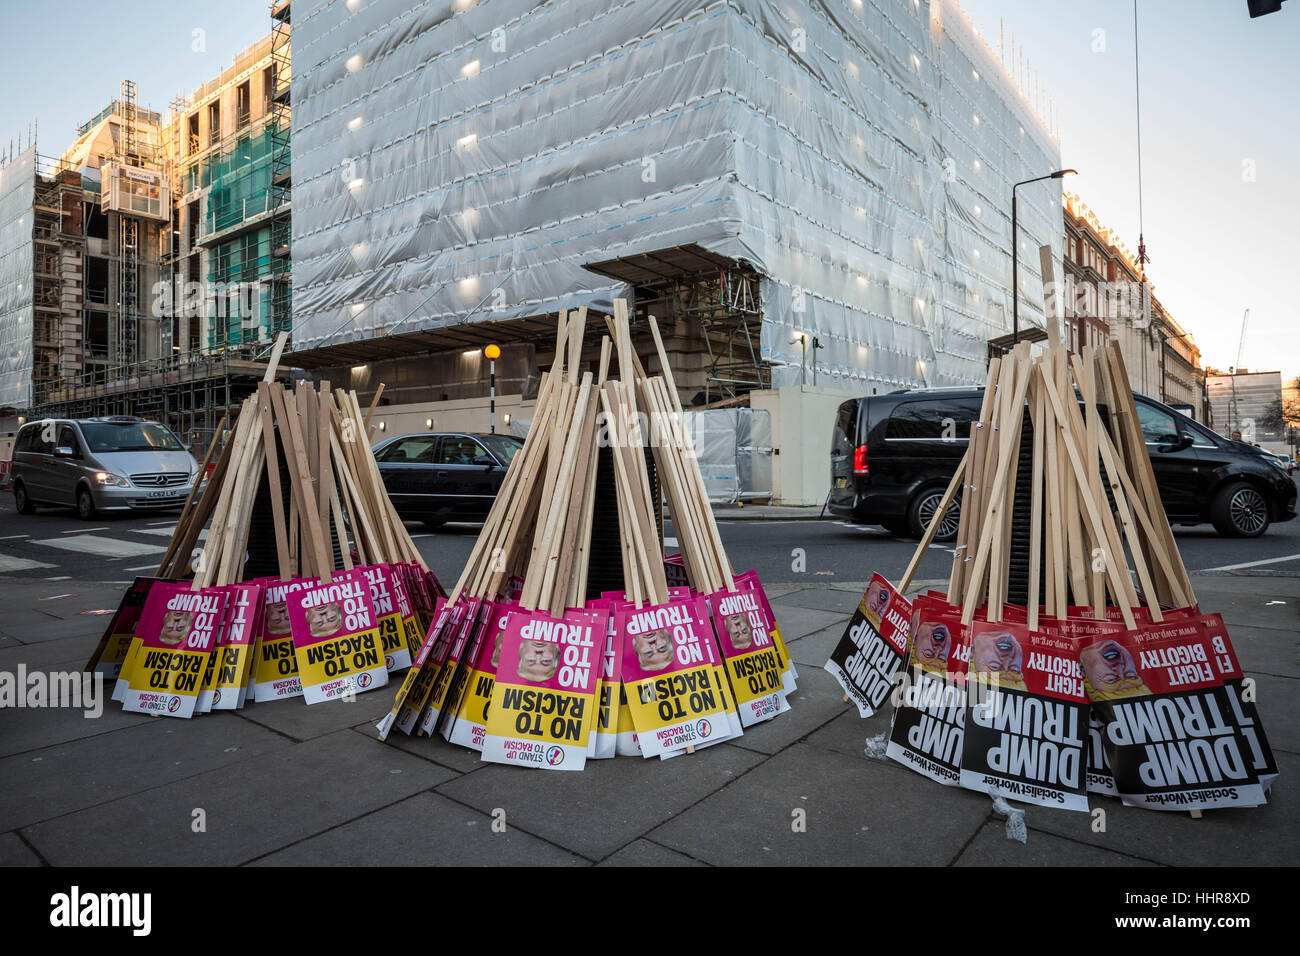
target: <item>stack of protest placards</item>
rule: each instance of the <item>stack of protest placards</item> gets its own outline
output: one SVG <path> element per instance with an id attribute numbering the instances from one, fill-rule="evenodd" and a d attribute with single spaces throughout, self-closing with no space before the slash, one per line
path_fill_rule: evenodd
<path id="1" fill-rule="evenodd" d="M 418 653 L 441 587 L 421 557 L 388 498 L 369 446 L 367 424 L 353 393 L 300 383 L 292 392 L 273 380 L 283 336 L 257 393 L 249 396 L 203 490 L 190 494 L 155 578 L 138 578 L 126 594 L 87 666 L 115 680 L 115 696 L 128 710 L 180 717 L 299 696 L 311 704 L 381 687 Z M 279 575 L 245 580 L 254 507 L 260 495 L 268 502 Z M 205 526 L 209 529 L 201 552 L 191 561 L 190 556 Z M 284 466 L 289 477 L 287 490 L 281 478 Z M 203 464 L 212 459 L 215 437 Z M 193 578 L 182 582 L 192 564 Z"/>
<path id="2" fill-rule="evenodd" d="M 1201 614 L 1163 510 L 1126 371 L 1117 346 L 1070 356 L 1052 334 L 1047 353 L 1034 358 L 1026 344 L 991 364 L 979 420 L 972 425 L 967 450 L 913 559 L 896 588 L 876 574 L 826 665 L 864 718 L 894 703 L 885 756 L 937 781 L 1037 805 L 1087 811 L 1089 793 L 1118 796 L 1126 805 L 1188 811 L 1261 804 L 1278 772 L 1255 702 L 1220 616 Z M 943 516 L 960 494 L 961 510 L 947 591 L 904 596 Z M 1013 513 L 1017 492 L 1029 499 L 1027 606 L 1009 604 Z M 1018 474 L 1026 415 L 1032 430 L 1032 453 L 1027 474 Z"/>
<path id="3" fill-rule="evenodd" d="M 718 534 L 697 463 L 682 426 L 682 411 L 656 324 L 648 320 L 664 375 L 648 376 L 634 351 L 626 304 L 618 299 L 594 371 L 580 368 L 587 309 L 559 313 L 555 363 L 543 379 L 526 444 L 515 456 L 463 573 L 434 618 L 379 733 L 433 734 L 481 752 L 484 760 L 545 769 L 581 770 L 587 761 L 623 754 L 669 759 L 735 737 L 748 727 L 787 711 L 796 676 L 766 597 L 754 573 L 734 575 Z M 612 468 L 623 582 L 621 592 L 587 593 L 599 459 L 607 447 Z M 649 478 L 646 451 L 649 447 L 682 552 L 666 561 L 661 544 L 662 506 Z M 609 376 L 616 357 L 621 379 Z"/>

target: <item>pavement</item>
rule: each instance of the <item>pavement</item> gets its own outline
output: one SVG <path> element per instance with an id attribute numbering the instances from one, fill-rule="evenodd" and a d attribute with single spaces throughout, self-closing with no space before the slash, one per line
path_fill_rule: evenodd
<path id="1" fill-rule="evenodd" d="M 590 762 L 582 773 L 559 773 L 483 764 L 477 754 L 433 738 L 376 740 L 372 724 L 390 707 L 394 687 L 312 707 L 294 699 L 183 720 L 127 715 L 110 701 L 96 719 L 68 709 L 0 709 L 0 865 L 555 865 L 559 866 L 844 865 L 1180 866 L 1293 864 L 1300 831 L 1296 780 L 1300 770 L 1300 577 L 1238 574 L 1192 575 L 1203 611 L 1223 613 L 1246 672 L 1258 682 L 1258 706 L 1282 771 L 1267 807 L 1210 811 L 1202 818 L 1126 808 L 1112 798 L 1091 799 L 1105 814 L 1098 832 L 1096 815 L 1026 807 L 1027 842 L 1014 842 L 986 796 L 933 783 L 900 765 L 864 756 L 864 740 L 888 729 L 887 713 L 862 721 L 822 667 L 859 598 L 864 582 L 774 584 L 767 589 L 800 676 L 791 711 L 729 742 L 668 761 L 623 758 Z M 0 626 L 0 672 L 79 670 L 109 618 L 83 612 L 116 607 L 120 586 L 7 577 Z"/>

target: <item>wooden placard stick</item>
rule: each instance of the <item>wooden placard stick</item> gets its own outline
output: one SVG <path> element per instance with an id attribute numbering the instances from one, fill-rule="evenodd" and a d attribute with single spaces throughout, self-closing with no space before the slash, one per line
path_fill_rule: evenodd
<path id="1" fill-rule="evenodd" d="M 297 489 L 297 499 L 299 503 L 300 523 L 307 545 L 303 550 L 301 557 L 311 557 L 311 572 L 322 581 L 329 582 L 333 568 L 333 563 L 325 543 L 314 502 L 312 479 L 305 446 L 301 432 L 296 408 L 290 409 L 286 400 L 277 404 L 277 411 L 284 414 L 280 420 L 282 441 L 287 430 L 289 440 L 285 447 L 289 463 L 291 476 Z"/>
<path id="2" fill-rule="evenodd" d="M 195 516 L 196 510 L 195 505 L 200 498 L 199 491 L 204 482 L 208 467 L 226 425 L 227 417 L 223 416 L 212 438 L 183 507 L 167 549 L 154 576 L 162 578 L 169 563 L 173 560 L 179 544 L 184 540 L 187 531 Z"/>
<path id="3" fill-rule="evenodd" d="M 274 381 L 280 359 L 290 335 L 287 331 L 281 331 L 278 335 L 267 365 L 262 382 L 269 384 Z"/>
<path id="4" fill-rule="evenodd" d="M 270 498 L 277 553 L 277 566 L 282 580 L 288 580 L 291 574 L 290 550 L 288 540 L 276 434 L 273 422 L 270 393 L 271 385 L 263 381 L 258 388 L 258 405 L 264 451 L 268 494 Z"/>
<path id="5" fill-rule="evenodd" d="M 380 382 L 366 413 L 363 423 L 363 429 L 368 431 L 370 427 L 372 417 L 379 406 L 380 400 L 385 387 L 384 383 Z M 328 389 L 322 385 L 322 391 L 328 393 Z"/>
<path id="6" fill-rule="evenodd" d="M 591 406 L 591 373 L 585 373 L 575 398 L 574 413 L 564 444 L 562 456 L 557 469 L 557 479 L 554 489 L 555 500 L 547 515 L 547 521 L 538 539 L 542 543 L 529 570 L 526 581 L 538 576 L 541 580 L 541 587 L 537 600 L 541 605 L 551 605 L 551 596 L 557 587 L 557 577 L 564 523 L 572 517 L 573 487 L 579 452 L 585 436 L 584 418 Z M 567 582 L 559 582 L 562 590 Z"/>
<path id="7" fill-rule="evenodd" d="M 599 403 L 598 396 L 591 391 L 591 374 L 583 376 L 588 389 L 581 417 L 581 427 L 575 436 L 576 454 L 573 460 L 569 501 L 570 505 L 558 529 L 559 541 L 554 570 L 556 582 L 551 603 L 553 616 L 561 617 L 573 591 L 574 570 L 580 557 L 580 539 L 590 494 L 587 483 L 596 435 L 595 422 Z"/>
<path id="8" fill-rule="evenodd" d="M 214 583 L 224 585 L 235 583 L 242 578 L 242 568 L 246 557 L 249 525 L 265 457 L 260 435 L 260 428 L 255 422 L 250 432 L 251 449 L 247 471 L 243 479 L 242 488 L 237 488 L 234 507 L 228 520 L 228 532 L 226 540 L 226 553 L 220 569 L 220 575 Z"/>
<path id="9" fill-rule="evenodd" d="M 587 306 L 580 306 L 571 316 L 568 338 L 568 380 L 575 385 L 579 384 L 579 371 L 587 318 Z"/>
<path id="10" fill-rule="evenodd" d="M 222 485 L 209 532 L 200 560 L 200 567 L 196 567 L 193 590 L 198 590 L 208 585 L 219 566 L 223 550 L 224 531 L 234 495 L 236 481 L 246 466 L 246 458 L 248 447 L 248 434 L 251 429 L 252 416 L 248 412 L 250 405 L 255 399 L 251 396 L 242 402 L 240 415 L 237 421 L 230 469 Z"/>
<path id="11" fill-rule="evenodd" d="M 319 390 L 307 388 L 307 397 L 312 408 L 316 427 L 316 442 L 318 485 L 318 516 L 328 544 L 332 543 L 334 537 L 330 527 L 330 511 L 333 494 L 333 477 L 330 459 L 330 445 L 329 438 L 332 427 L 328 406 L 332 400 L 328 379 L 319 383 Z M 346 546 L 344 529 L 340 526 L 333 530 L 340 540 L 341 548 Z"/>
<path id="12" fill-rule="evenodd" d="M 1117 476 L 1124 490 L 1129 507 L 1146 537 L 1144 544 L 1148 545 L 1156 563 L 1152 568 L 1159 568 L 1170 588 L 1172 601 L 1175 606 L 1182 607 L 1191 606 L 1187 596 L 1181 592 L 1172 561 L 1160 541 L 1153 523 L 1129 475 L 1116 461 L 1114 447 L 1104 430 L 1102 434 L 1101 450 L 1108 474 Z"/>
<path id="13" fill-rule="evenodd" d="M 203 587 L 225 583 L 230 563 L 229 555 L 236 552 L 243 553 L 243 542 L 235 540 L 240 511 L 250 478 L 256 467 L 253 461 L 253 451 L 260 439 L 260 430 L 255 426 L 256 398 L 249 395 L 241 409 L 241 419 L 246 419 L 234 472 L 229 482 L 229 493 L 226 497 L 226 505 L 220 516 L 220 523 L 215 518 L 209 533 L 209 542 L 215 536 L 217 540 L 211 563 L 205 561 L 205 566 L 196 577 Z"/>
<path id="14" fill-rule="evenodd" d="M 638 504 L 635 496 L 636 480 L 628 463 L 632 455 L 629 446 L 629 434 L 623 427 L 626 421 L 615 417 L 612 405 L 617 400 L 616 381 L 607 381 L 600 391 L 602 404 L 608 420 L 614 420 L 617 434 L 612 450 L 615 467 L 616 489 L 621 499 L 626 501 L 626 513 L 635 566 L 639 571 L 633 575 L 633 579 L 644 579 L 653 604 L 663 603 L 660 597 L 667 592 L 661 554 L 658 563 L 659 579 L 655 579 L 651 549 L 645 538 L 649 535 L 648 515 Z"/>
<path id="15" fill-rule="evenodd" d="M 1116 404 L 1122 409 L 1120 419 L 1129 444 L 1128 455 L 1132 478 L 1143 493 L 1143 500 L 1151 504 L 1151 519 L 1178 574 L 1180 585 L 1188 601 L 1184 606 L 1194 606 L 1196 602 L 1195 594 L 1175 539 L 1162 507 L 1158 511 L 1155 504 L 1161 501 L 1150 458 L 1145 446 L 1145 437 L 1142 433 L 1131 386 L 1118 344 L 1112 341 L 1108 348 L 1108 356 L 1115 387 Z"/>
<path id="16" fill-rule="evenodd" d="M 684 459 L 684 436 L 680 432 L 681 425 L 668 402 L 667 388 L 663 378 L 645 379 L 645 403 L 652 420 L 662 423 L 657 429 L 660 440 L 653 446 L 662 489 L 666 489 L 674 525 L 689 579 L 697 584 L 699 590 L 709 594 L 723 587 L 721 569 L 711 544 L 709 531 L 701 513 L 700 504 L 687 477 L 688 464 Z"/>
<path id="17" fill-rule="evenodd" d="M 976 596 L 987 596 L 990 619 L 997 620 L 1000 606 L 994 593 L 1000 580 L 1000 568 L 1003 557 L 1004 526 L 1006 515 L 1006 486 L 1014 483 L 1016 463 L 1009 458 L 1016 437 L 1009 425 L 1019 379 L 1028 377 L 1028 372 L 1021 367 L 1020 352 L 1017 348 L 1010 356 L 1010 362 L 1003 365 L 1003 379 L 1000 384 L 997 408 L 986 460 L 986 476 L 1005 472 L 1008 478 L 994 488 L 986 481 L 979 494 L 980 507 L 978 512 L 981 540 L 987 527 L 991 534 L 986 561 L 983 566 L 977 561 L 971 568 L 982 570 L 978 580 L 973 581 Z"/>
<path id="18" fill-rule="evenodd" d="M 1050 388 L 1045 390 L 1067 456 L 1075 475 L 1075 484 L 1079 499 L 1084 505 L 1086 516 L 1092 527 L 1094 537 L 1098 542 L 1106 539 L 1097 504 L 1088 492 L 1085 469 L 1074 441 L 1068 413 L 1055 389 Z M 1111 581 L 1113 594 L 1124 594 L 1126 590 L 1127 567 L 1112 555 L 1105 555 L 1106 572 Z M 1123 602 L 1119 603 L 1126 627 L 1133 630 L 1135 623 L 1131 606 Z"/>
<path id="19" fill-rule="evenodd" d="M 1086 461 L 1088 468 L 1089 490 L 1094 499 L 1100 502 L 1102 498 L 1102 486 L 1099 461 L 1098 414 L 1096 402 L 1096 380 L 1094 374 L 1094 351 L 1092 346 L 1085 346 L 1081 362 L 1078 355 L 1070 356 L 1075 378 L 1084 396 L 1086 413 L 1085 421 Z M 1093 597 L 1094 617 L 1100 619 L 1105 616 L 1105 596 L 1104 573 L 1093 568 L 1090 585 Z"/>
<path id="20" fill-rule="evenodd" d="M 1083 523 L 1078 507 L 1063 507 L 1062 514 L 1066 523 L 1066 542 L 1068 550 L 1071 589 L 1076 603 L 1088 603 L 1088 579 L 1089 563 L 1085 558 L 1085 551 L 1091 553 L 1084 540 Z M 1071 474 L 1066 462 L 1067 453 L 1059 438 L 1060 434 L 1068 434 L 1070 420 L 1067 416 L 1060 421 L 1063 432 L 1058 430 L 1058 457 L 1059 466 L 1058 479 L 1062 485 L 1062 502 L 1071 502 L 1085 495 L 1085 488 L 1076 487 L 1075 476 Z M 1058 344 L 1052 356 L 1053 361 L 1054 391 L 1064 409 L 1068 403 L 1077 403 L 1069 383 L 1067 371 L 1068 365 L 1064 348 Z"/>
<path id="21" fill-rule="evenodd" d="M 1101 539 L 1095 538 L 1089 542 L 1091 556 L 1095 557 L 1097 548 L 1101 550 L 1105 561 L 1118 560 L 1121 564 L 1123 586 L 1117 591 L 1112 591 L 1116 604 L 1127 603 L 1131 608 L 1139 603 L 1125 560 L 1120 533 L 1101 486 L 1098 460 L 1085 462 L 1085 467 L 1097 472 L 1096 489 L 1090 479 L 1088 483 L 1088 494 L 1096 504 L 1101 521 Z M 1071 402 L 1064 405 L 1075 446 L 1086 455 L 1087 441 L 1086 428 L 1078 402 Z M 1094 381 L 1085 376 L 1078 380 L 1080 396 L 1088 413 L 1095 414 Z M 1077 356 L 1072 356 L 1072 370 L 1083 372 Z M 1105 613 L 1105 590 L 1103 586 L 1102 591 L 1101 616 Z"/>
<path id="22" fill-rule="evenodd" d="M 1026 602 L 1028 618 L 1027 623 L 1031 631 L 1038 631 L 1041 603 L 1040 590 L 1043 548 L 1043 470 L 1045 418 L 1043 408 L 1041 374 L 1031 380 L 1029 397 L 1033 435 L 1033 445 L 1031 475 L 1031 521 L 1029 551 L 1029 576 Z"/>
<path id="23" fill-rule="evenodd" d="M 967 478 L 963 489 L 953 567 L 950 576 L 948 591 L 949 600 L 957 599 L 963 594 L 967 570 L 973 559 L 971 543 L 977 541 L 979 501 L 979 488 L 982 483 L 985 458 L 985 448 L 992 433 L 992 416 L 996 405 L 998 384 L 1001 373 L 1002 359 L 996 356 L 990 363 L 986 385 L 982 397 L 978 421 L 972 424 L 967 451 Z"/>
<path id="24" fill-rule="evenodd" d="M 353 537 L 361 559 L 365 564 L 381 563 L 378 544 L 378 539 L 369 515 L 353 479 L 352 470 L 349 466 L 346 455 L 341 446 L 337 434 L 331 433 L 330 440 L 339 475 L 342 481 L 345 498 L 349 503 L 347 508 L 351 517 Z"/>
<path id="25" fill-rule="evenodd" d="M 970 456 L 963 456 L 931 520 L 900 581 L 897 589 L 900 594 L 904 594 L 909 586 L 925 554 L 928 550 L 947 511 L 964 481 Z"/>
<path id="26" fill-rule="evenodd" d="M 386 497 L 382 480 L 367 440 L 364 445 L 359 442 L 350 443 L 349 451 L 355 464 L 356 479 L 371 511 L 373 524 L 379 533 L 382 546 L 381 560 L 393 560 L 400 553 L 390 518 L 385 506 Z M 364 435 L 364 423 L 355 391 L 347 391 L 342 397 L 345 408 L 345 422 L 350 419 L 352 433 Z"/>
<path id="27" fill-rule="evenodd" d="M 1133 558 L 1134 568 L 1146 596 L 1153 621 L 1158 623 L 1163 620 L 1158 597 L 1141 546 L 1140 536 L 1107 444 L 1101 442 L 1098 434 L 1098 450 L 1102 461 L 1106 463 L 1108 483 L 1119 515 L 1119 519 Z M 1083 376 L 1086 382 L 1086 402 L 1089 414 L 1096 414 L 1095 392 L 1096 380 L 1083 369 L 1077 356 L 1072 356 L 1076 378 Z M 1100 488 L 1094 497 L 1100 502 L 1104 499 Z M 1130 595 L 1136 603 L 1136 592 Z M 1104 607 L 1098 615 L 1104 614 Z"/>
<path id="28" fill-rule="evenodd" d="M 192 516 L 182 534 L 178 531 L 173 537 L 174 550 L 170 567 L 164 566 L 159 575 L 176 580 L 182 575 L 204 526 L 215 509 L 234 450 L 233 433 L 231 439 L 224 444 L 217 458 L 217 462 L 199 498 Z"/>
<path id="29" fill-rule="evenodd" d="M 982 525 L 981 536 L 967 584 L 963 606 L 962 624 L 969 624 L 979 603 L 979 596 L 985 576 L 993 538 L 999 530 L 999 513 L 1002 507 L 1005 486 L 1010 470 L 1009 448 L 1018 433 L 1004 429 L 998 437 L 996 453 L 996 467 L 987 499 L 990 503 L 986 521 Z M 1027 369 L 1024 374 L 1013 375 L 1015 384 L 1007 407 L 1018 408 L 1022 406 L 1032 373 Z"/>
<path id="30" fill-rule="evenodd" d="M 704 519 L 704 527 L 707 532 L 707 540 L 714 553 L 714 558 L 720 570 L 723 586 L 728 590 L 735 590 L 733 572 L 726 553 L 692 444 L 684 439 L 681 451 L 688 487 L 684 492 L 689 501 L 694 501 Z M 665 391 L 683 436 L 687 436 L 684 414 L 675 380 L 660 333 L 657 322 L 651 317 L 649 324 L 661 365 Z M 694 495 L 690 491 L 690 485 L 694 485 Z"/>

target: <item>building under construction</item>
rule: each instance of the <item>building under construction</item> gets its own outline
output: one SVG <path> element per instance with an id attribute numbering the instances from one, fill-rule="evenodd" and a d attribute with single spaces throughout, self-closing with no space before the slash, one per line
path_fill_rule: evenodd
<path id="1" fill-rule="evenodd" d="M 0 365 L 0 417 L 17 418 L 133 414 L 165 422 L 192 447 L 205 444 L 218 423 L 257 384 L 276 333 L 289 328 L 289 204 L 288 2 L 273 9 L 271 34 L 236 57 L 228 68 L 188 96 L 173 101 L 167 118 L 137 105 L 134 83 L 123 82 L 119 96 L 78 130 L 77 140 L 55 160 L 28 150 L 0 172 L 0 267 L 14 282 L 8 301 L 0 298 L 0 341 L 16 343 L 9 360 Z"/>
<path id="2" fill-rule="evenodd" d="M 294 363 L 366 389 L 382 379 L 390 417 L 405 405 L 419 422 L 484 392 L 488 369 L 477 351 L 492 341 L 503 347 L 497 382 L 503 392 L 527 394 L 536 367 L 548 364 L 556 310 L 586 305 L 603 313 L 621 296 L 665 327 L 683 403 L 696 406 L 744 401 L 757 390 L 818 386 L 855 392 L 983 382 L 989 342 L 1011 331 L 1010 185 L 1060 167 L 1048 106 L 1003 34 L 984 35 L 954 0 L 855 0 L 837 3 L 742 0 L 701 6 L 658 0 L 616 5 L 577 0 L 559 6 L 506 0 L 446 4 L 378 0 L 354 6 L 304 0 L 296 4 L 293 138 L 298 202 L 293 222 Z M 1021 327 L 1043 326 L 1039 247 L 1047 244 L 1059 264 L 1062 240 L 1059 182 L 1050 181 L 1019 191 Z"/>

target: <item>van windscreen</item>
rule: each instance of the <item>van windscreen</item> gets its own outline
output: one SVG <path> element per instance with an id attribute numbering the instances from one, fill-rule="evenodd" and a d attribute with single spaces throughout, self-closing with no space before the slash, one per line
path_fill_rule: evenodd
<path id="1" fill-rule="evenodd" d="M 106 453 L 136 451 L 181 451 L 183 447 L 166 427 L 153 423 L 80 422 L 80 428 L 91 450 L 96 453 Z"/>

